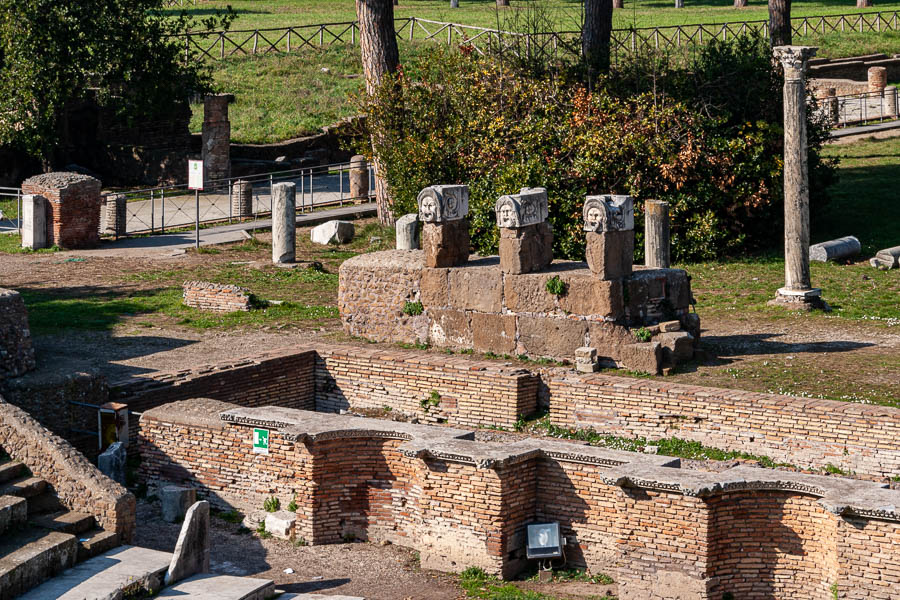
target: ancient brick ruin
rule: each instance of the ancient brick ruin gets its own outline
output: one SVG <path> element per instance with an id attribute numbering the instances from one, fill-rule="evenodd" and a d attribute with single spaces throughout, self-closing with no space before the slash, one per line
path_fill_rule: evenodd
<path id="1" fill-rule="evenodd" d="M 35 368 L 35 358 L 25 305 L 19 293 L 12 290 L 0 288 L 0 382 L 7 378 L 17 377 Z"/>
<path id="2" fill-rule="evenodd" d="M 202 310 L 218 312 L 250 311 L 252 304 L 252 296 L 248 289 L 230 284 L 220 284 L 198 281 L 188 281 L 183 284 L 183 301 L 185 305 Z"/>
<path id="3" fill-rule="evenodd" d="M 869 482 L 743 467 L 717 473 L 679 469 L 679 460 L 603 449 L 565 442 L 529 439 L 512 443 L 478 442 L 467 431 L 271 407 L 240 409 L 218 401 L 195 399 L 144 412 L 140 422 L 141 475 L 150 486 L 173 480 L 195 486 L 216 506 L 254 511 L 271 495 L 297 501 L 297 533 L 310 543 L 335 543 L 350 537 L 401 544 L 418 550 L 424 567 L 455 571 L 475 566 L 509 577 L 523 568 L 524 527 L 531 522 L 559 521 L 565 537 L 567 562 L 614 575 L 621 599 L 721 598 L 726 592 L 742 598 L 823 599 L 834 585 L 848 598 L 888 598 L 900 583 L 900 572 L 894 566 L 900 558 L 900 493 Z M 267 455 L 253 453 L 253 428 L 269 430 Z"/>
<path id="4" fill-rule="evenodd" d="M 360 255 L 344 262 L 340 269 L 339 308 L 346 333 L 372 340 L 429 344 L 437 347 L 570 360 L 578 347 L 595 347 L 601 364 L 654 373 L 691 357 L 700 332 L 698 316 L 690 311 L 692 300 L 689 275 L 683 270 L 634 267 L 632 261 L 634 242 L 632 198 L 625 196 L 593 196 L 586 199 L 584 216 L 588 239 L 587 262 L 551 261 L 552 230 L 547 222 L 546 191 L 541 188 L 524 189 L 518 194 L 499 198 L 496 209 L 501 232 L 499 257 L 469 257 L 466 219 L 468 195 L 463 186 L 433 186 L 420 193 L 420 219 L 424 222 L 423 251 L 393 250 Z M 643 328 L 650 339 L 639 340 L 630 328 Z M 659 330 L 661 322 L 675 323 L 666 333 Z M 561 293 L 549 291 L 555 283 Z M 420 302 L 421 311 L 409 310 Z M 452 187 L 457 196 L 446 193 Z"/>
<path id="5" fill-rule="evenodd" d="M 95 178 L 77 173 L 57 172 L 33 176 L 22 183 L 22 195 L 32 195 L 44 199 L 46 210 L 46 243 L 68 249 L 92 248 L 99 244 L 99 235 L 101 204 L 101 182 Z"/>

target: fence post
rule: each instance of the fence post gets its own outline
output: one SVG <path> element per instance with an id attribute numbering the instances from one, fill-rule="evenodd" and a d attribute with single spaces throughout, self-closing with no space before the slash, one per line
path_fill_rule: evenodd
<path id="1" fill-rule="evenodd" d="M 17 227 L 20 237 L 22 233 L 22 225 L 23 221 L 22 210 L 22 193 L 21 189 L 17 189 Z"/>
<path id="2" fill-rule="evenodd" d="M 161 191 L 161 233 L 164 233 L 165 229 L 165 198 L 164 187 Z"/>
<path id="3" fill-rule="evenodd" d="M 151 190 L 150 193 L 151 220 L 150 226 L 151 234 L 154 233 L 155 223 L 155 202 L 153 190 Z"/>

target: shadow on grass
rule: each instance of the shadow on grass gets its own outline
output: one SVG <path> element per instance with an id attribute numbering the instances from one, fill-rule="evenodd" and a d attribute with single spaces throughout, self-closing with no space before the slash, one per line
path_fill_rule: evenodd
<path id="1" fill-rule="evenodd" d="M 788 354 L 835 352 L 845 352 L 876 345 L 872 343 L 843 341 L 831 341 L 800 343 L 789 343 L 770 340 L 783 335 L 775 333 L 754 334 L 719 336 L 702 336 L 703 345 L 719 357 L 726 357 L 744 355 Z"/>

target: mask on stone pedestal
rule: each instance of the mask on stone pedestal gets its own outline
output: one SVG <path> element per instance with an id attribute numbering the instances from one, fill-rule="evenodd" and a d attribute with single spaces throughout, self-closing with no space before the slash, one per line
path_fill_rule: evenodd
<path id="1" fill-rule="evenodd" d="M 459 220 L 465 217 L 468 212 L 468 187 L 464 185 L 437 185 L 424 188 L 418 195 L 419 220 L 428 223 L 438 223 Z"/>
<path id="2" fill-rule="evenodd" d="M 519 228 L 544 222 L 548 216 L 548 201 L 546 188 L 522 188 L 518 194 L 505 195 L 500 197 L 495 205 L 495 209 L 498 226 L 504 228 Z"/>
<path id="3" fill-rule="evenodd" d="M 584 230 L 590 232 L 627 231 L 634 229 L 633 197 L 625 195 L 599 195 L 586 197 L 583 210 Z"/>

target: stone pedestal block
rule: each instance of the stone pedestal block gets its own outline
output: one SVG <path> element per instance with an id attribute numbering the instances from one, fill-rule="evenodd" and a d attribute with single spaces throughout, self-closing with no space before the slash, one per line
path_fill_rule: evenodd
<path id="1" fill-rule="evenodd" d="M 48 203 L 44 197 L 37 195 L 28 195 L 23 197 L 22 205 L 23 209 L 22 222 L 22 248 L 40 249 L 48 247 L 48 226 L 47 221 Z"/>
<path id="2" fill-rule="evenodd" d="M 644 372 L 655 375 L 660 374 L 661 372 L 663 360 L 663 350 L 660 342 L 648 342 L 644 343 L 638 343 L 621 346 L 620 357 L 617 362 L 620 366 L 633 371 Z"/>
<path id="3" fill-rule="evenodd" d="M 196 490 L 192 488 L 171 485 L 162 487 L 159 491 L 159 495 L 161 503 L 162 519 L 173 524 L 184 517 L 189 509 L 196 501 Z"/>
<path id="4" fill-rule="evenodd" d="M 187 511 L 165 579 L 166 585 L 170 585 L 199 573 L 208 573 L 210 569 L 210 542 L 209 527 L 210 521 L 209 502 L 201 501 L 193 504 Z"/>
<path id="5" fill-rule="evenodd" d="M 98 456 L 98 467 L 102 473 L 120 484 L 125 485 L 126 481 L 125 477 L 126 473 L 126 463 L 127 455 L 125 445 L 121 442 L 115 442 L 105 451 Z"/>
<path id="6" fill-rule="evenodd" d="M 549 266 L 553 259 L 552 247 L 553 241 L 552 228 L 549 223 L 543 222 L 515 229 L 509 228 L 500 228 L 500 235 L 499 250 L 501 271 L 510 274 L 520 274 L 539 271 Z"/>
<path id="7" fill-rule="evenodd" d="M 395 226 L 396 232 L 396 249 L 401 250 L 413 250 L 418 249 L 419 245 L 418 240 L 418 215 L 414 213 L 402 216 L 397 221 Z"/>
<path id="8" fill-rule="evenodd" d="M 422 243 L 425 259 L 425 266 L 430 268 L 449 267 L 465 264 L 468 260 L 469 255 L 470 239 L 467 219 L 437 223 L 424 223 L 422 237 Z"/>
<path id="9" fill-rule="evenodd" d="M 272 185 L 272 218 L 273 222 L 272 253 L 273 263 L 293 263 L 296 258 L 296 184 L 292 182 L 285 182 Z"/>
<path id="10" fill-rule="evenodd" d="M 101 182 L 95 178 L 76 173 L 58 172 L 39 175 L 28 179 L 22 183 L 23 195 L 42 195 L 47 201 L 47 244 L 70 249 L 92 248 L 99 244 L 100 217 L 102 202 L 100 194 Z"/>
<path id="11" fill-rule="evenodd" d="M 104 206 L 103 217 L 103 224 L 101 227 L 101 232 L 106 235 L 125 236 L 127 232 L 127 197 L 124 195 L 107 196 Z"/>
<path id="12" fill-rule="evenodd" d="M 357 155 L 351 158 L 349 176 L 350 198 L 358 203 L 368 201 L 370 184 L 368 166 L 365 156 Z"/>
<path id="13" fill-rule="evenodd" d="M 634 246 L 634 233 L 632 229 L 622 231 L 586 232 L 586 257 L 589 268 L 594 275 L 605 280 L 615 280 L 627 277 L 632 274 Z"/>
<path id="14" fill-rule="evenodd" d="M 252 183 L 248 181 L 239 180 L 232 183 L 231 198 L 231 213 L 233 217 L 242 219 L 253 217 L 253 188 Z"/>
<path id="15" fill-rule="evenodd" d="M 295 523 L 297 519 L 295 513 L 287 511 L 279 511 L 267 515 L 265 521 L 265 530 L 274 537 L 281 539 L 292 540 L 294 536 Z"/>
<path id="16" fill-rule="evenodd" d="M 576 370 L 580 372 L 584 372 L 588 373 L 598 371 L 599 369 L 599 365 L 596 348 L 590 347 L 581 347 L 575 350 L 575 356 Z"/>
<path id="17" fill-rule="evenodd" d="M 692 335 L 686 332 L 676 331 L 672 332 L 664 332 L 659 335 L 658 339 L 663 349 L 664 362 L 669 365 L 673 365 L 693 359 L 694 339 Z"/>

